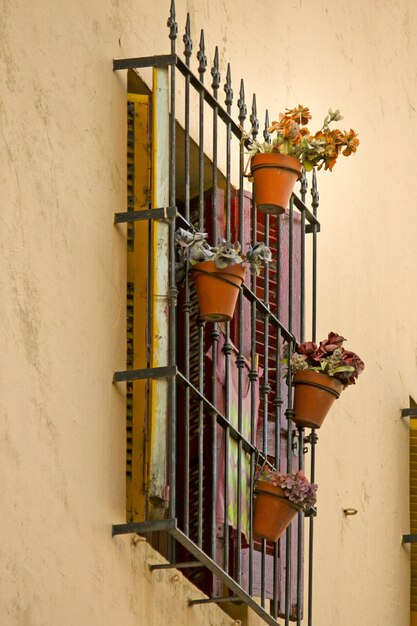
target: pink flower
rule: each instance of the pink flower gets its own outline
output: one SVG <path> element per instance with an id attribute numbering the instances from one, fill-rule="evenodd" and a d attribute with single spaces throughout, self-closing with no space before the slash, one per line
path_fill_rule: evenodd
<path id="1" fill-rule="evenodd" d="M 355 372 L 347 372 L 345 375 L 348 383 L 355 384 L 355 379 L 357 379 L 360 373 L 364 370 L 365 364 L 357 354 L 351 351 L 344 350 L 342 356 L 341 365 L 345 365 L 349 366 L 354 367 Z"/>
<path id="2" fill-rule="evenodd" d="M 337 333 L 330 332 L 327 339 L 323 341 L 319 344 L 321 349 L 328 353 L 333 353 L 336 348 L 341 348 L 343 343 L 346 339 Z"/>
<path id="3" fill-rule="evenodd" d="M 312 355 L 317 349 L 317 345 L 314 343 L 310 341 L 303 343 L 298 346 L 297 351 L 299 354 L 307 356 L 312 356 Z"/>

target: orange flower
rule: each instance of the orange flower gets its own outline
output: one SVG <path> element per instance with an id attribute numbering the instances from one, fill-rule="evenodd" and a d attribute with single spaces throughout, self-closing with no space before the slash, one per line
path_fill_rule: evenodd
<path id="1" fill-rule="evenodd" d="M 340 151 L 340 147 L 343 145 L 344 141 L 344 133 L 338 129 L 333 129 L 330 133 L 332 139 L 331 140 L 338 148 Z"/>
<path id="2" fill-rule="evenodd" d="M 348 156 L 356 151 L 359 144 L 359 140 L 357 137 L 357 135 L 353 129 L 350 129 L 349 133 L 345 133 L 343 137 L 343 144 L 347 146 L 342 153 L 344 156 Z"/>
<path id="3" fill-rule="evenodd" d="M 300 132 L 300 128 L 297 122 L 290 118 L 284 115 L 282 115 L 279 122 L 272 122 L 272 125 L 268 129 L 269 132 L 276 132 L 282 135 L 284 139 L 288 139 L 295 140 L 298 136 Z"/>
<path id="4" fill-rule="evenodd" d="M 298 107 L 293 109 L 286 109 L 286 116 L 292 119 L 301 125 L 306 125 L 312 117 L 308 107 L 305 107 L 299 104 Z"/>

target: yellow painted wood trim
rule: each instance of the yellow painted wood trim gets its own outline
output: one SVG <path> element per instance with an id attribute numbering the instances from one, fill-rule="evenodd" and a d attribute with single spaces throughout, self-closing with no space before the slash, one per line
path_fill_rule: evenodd
<path id="1" fill-rule="evenodd" d="M 140 380 L 131 382 L 129 388 L 132 393 L 130 415 L 130 426 L 131 430 L 128 434 L 127 450 L 131 456 L 129 465 L 131 473 L 127 474 L 126 495 L 127 517 L 128 521 L 141 521 L 146 519 L 147 511 L 148 460 L 147 423 L 148 417 L 147 394 L 148 382 Z M 127 280 L 134 285 L 132 302 L 133 306 L 132 338 L 133 342 L 133 353 L 130 365 L 133 369 L 147 368 L 147 339 L 146 318 L 148 302 L 148 257 L 147 252 L 149 243 L 148 226 L 147 221 L 139 221 L 128 225 L 133 231 L 133 248 L 127 251 Z M 149 100 L 147 96 L 129 93 L 127 99 L 134 103 L 133 130 L 134 135 L 133 150 L 133 208 L 139 210 L 147 208 L 150 194 L 149 183 L 150 156 L 149 135 Z"/>
<path id="2" fill-rule="evenodd" d="M 141 103 L 146 105 L 147 107 L 149 104 L 149 96 L 141 94 L 131 93 L 129 92 L 127 98 L 129 102 Z"/>

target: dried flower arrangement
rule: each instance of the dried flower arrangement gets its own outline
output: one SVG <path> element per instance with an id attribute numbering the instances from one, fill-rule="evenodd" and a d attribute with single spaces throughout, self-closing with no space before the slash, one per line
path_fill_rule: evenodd
<path id="1" fill-rule="evenodd" d="M 244 140 L 251 158 L 257 154 L 276 153 L 295 157 L 301 162 L 306 171 L 310 171 L 315 167 L 332 170 L 340 154 L 348 156 L 356 152 L 359 142 L 357 134 L 354 130 L 344 131 L 337 129 L 330 129 L 330 125 L 343 119 L 339 110 L 333 111 L 329 109 L 328 114 L 324 119 L 322 127 L 313 135 L 306 126 L 312 118 L 309 108 L 300 105 L 294 109 L 286 109 L 285 114 L 280 114 L 278 121 L 274 121 L 268 129 L 269 133 L 276 133 L 270 141 L 260 142 L 244 132 Z"/>

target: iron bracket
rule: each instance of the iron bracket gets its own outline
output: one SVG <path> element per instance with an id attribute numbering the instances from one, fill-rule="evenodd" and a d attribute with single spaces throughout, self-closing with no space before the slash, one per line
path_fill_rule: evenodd
<path id="1" fill-rule="evenodd" d="M 401 411 L 401 418 L 408 417 L 417 417 L 417 408 L 415 407 L 411 408 L 403 409 Z"/>
<path id="2" fill-rule="evenodd" d="M 241 598 L 233 596 L 224 596 L 220 597 L 213 597 L 201 599 L 191 600 L 187 601 L 189 605 L 205 604 L 212 603 L 222 603 L 231 602 L 239 604 L 243 604 Z"/>
<path id="3" fill-rule="evenodd" d="M 177 376 L 177 366 L 169 366 L 165 367 L 160 367 L 132 370 L 118 371 L 113 374 L 113 383 L 120 382 L 126 382 L 136 380 L 170 377 Z"/>
<path id="4" fill-rule="evenodd" d="M 166 220 L 175 218 L 177 214 L 177 210 L 175 206 L 168 206 L 170 207 L 158 208 L 136 211 L 128 211 L 115 213 L 114 220 L 115 224 L 127 222 L 134 222 L 144 220 L 150 220 L 154 219 L 161 220 Z"/>
<path id="5" fill-rule="evenodd" d="M 113 71 L 128 69 L 134 69 L 148 67 L 167 67 L 171 65 L 176 65 L 178 58 L 176 54 L 170 54 L 168 55 L 160 55 L 145 57 L 122 59 L 117 59 L 113 60 Z"/>
<path id="6" fill-rule="evenodd" d="M 181 569 L 196 568 L 200 568 L 204 566 L 198 561 L 190 561 L 188 562 L 171 563 L 161 564 L 154 564 L 148 565 L 151 571 L 157 570 L 168 569 Z"/>

